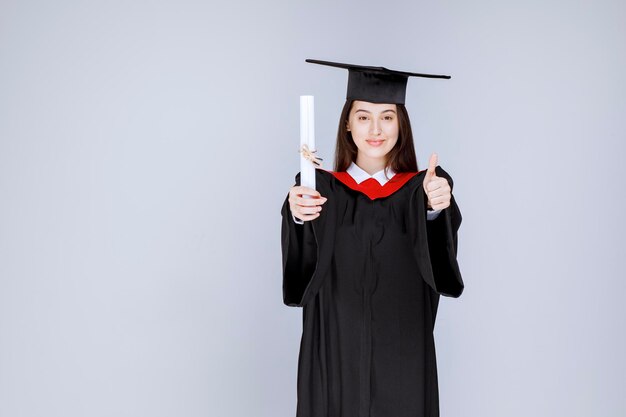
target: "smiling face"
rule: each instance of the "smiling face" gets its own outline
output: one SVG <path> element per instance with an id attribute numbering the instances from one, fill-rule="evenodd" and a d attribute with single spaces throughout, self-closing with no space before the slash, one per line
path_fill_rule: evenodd
<path id="1" fill-rule="evenodd" d="M 358 149 L 357 165 L 364 167 L 367 166 L 377 167 L 385 164 L 386 156 L 393 148 L 398 140 L 399 130 L 397 111 L 396 104 L 376 103 L 356 100 L 353 104 L 348 117 L 347 127 L 351 134 L 354 142 Z"/>

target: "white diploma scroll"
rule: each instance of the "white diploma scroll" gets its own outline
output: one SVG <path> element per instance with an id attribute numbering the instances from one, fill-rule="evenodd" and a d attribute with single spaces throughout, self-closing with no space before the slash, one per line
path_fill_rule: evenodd
<path id="1" fill-rule="evenodd" d="M 314 97 L 309 95 L 300 96 L 300 146 L 306 145 L 310 151 L 315 151 L 314 116 Z M 300 156 L 300 185 L 315 189 L 315 166 L 311 161 L 305 158 L 301 151 Z M 305 199 L 309 195 L 304 195 Z"/>

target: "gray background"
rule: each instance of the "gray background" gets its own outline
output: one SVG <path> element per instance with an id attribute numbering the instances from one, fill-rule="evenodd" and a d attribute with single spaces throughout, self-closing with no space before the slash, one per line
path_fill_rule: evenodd
<path id="1" fill-rule="evenodd" d="M 624 140 L 626 136 L 626 4 L 618 1 L 331 2 L 49 1 L 0 1 L 0 416 L 294 416 L 301 310 L 282 305 L 280 246 L 280 208 L 298 170 L 298 106 L 300 94 L 315 95 L 318 149 L 330 170 L 339 113 L 345 97 L 347 71 L 303 63 L 305 57 L 452 75 L 452 80 L 410 79 L 407 94 L 420 168 L 424 169 L 432 151 L 455 180 L 454 194 L 464 217 L 459 234 L 459 260 L 467 289 L 459 299 L 442 298 L 436 329 L 442 416 L 626 416 L 625 272 Z"/>

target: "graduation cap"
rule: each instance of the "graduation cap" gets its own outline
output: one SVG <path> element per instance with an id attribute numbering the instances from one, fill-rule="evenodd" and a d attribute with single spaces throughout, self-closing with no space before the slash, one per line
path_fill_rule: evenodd
<path id="1" fill-rule="evenodd" d="M 409 76 L 450 79 L 451 77 L 447 75 L 439 75 L 407 72 L 392 70 L 382 67 L 365 66 L 310 59 L 305 59 L 306 62 L 348 69 L 349 73 L 347 91 L 347 99 L 360 100 L 377 103 L 389 103 L 404 104 L 407 81 Z"/>

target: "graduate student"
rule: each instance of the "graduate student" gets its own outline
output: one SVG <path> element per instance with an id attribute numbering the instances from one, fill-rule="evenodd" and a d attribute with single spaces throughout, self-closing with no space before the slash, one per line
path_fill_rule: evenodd
<path id="1" fill-rule="evenodd" d="M 408 77 L 451 78 L 447 76 L 411 73 L 374 67 L 306 59 L 312 63 L 348 69 L 347 97 L 339 122 L 333 171 L 315 169 L 316 189 L 300 186 L 300 172 L 283 204 L 281 234 L 283 269 L 283 300 L 286 305 L 302 307 L 303 327 L 298 363 L 296 417 L 439 417 L 438 380 L 433 332 L 440 296 L 459 297 L 465 288 L 457 261 L 457 232 L 463 218 L 452 194 L 453 184 L 451 176 L 437 164 L 437 154 L 432 155 L 427 169 L 419 171 L 408 114 L 404 105 Z"/>

